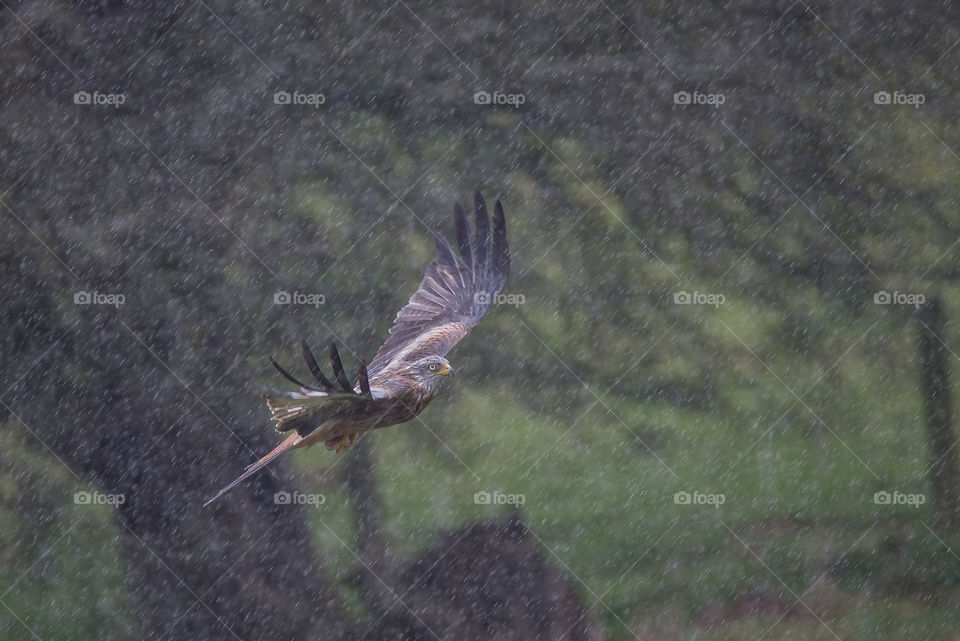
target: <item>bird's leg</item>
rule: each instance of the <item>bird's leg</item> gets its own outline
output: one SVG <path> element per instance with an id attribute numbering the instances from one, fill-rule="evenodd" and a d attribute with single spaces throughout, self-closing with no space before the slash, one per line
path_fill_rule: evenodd
<path id="1" fill-rule="evenodd" d="M 350 447 L 356 441 L 359 436 L 360 432 L 353 432 L 325 441 L 325 447 L 329 450 L 335 450 L 337 454 L 341 453 Z"/>

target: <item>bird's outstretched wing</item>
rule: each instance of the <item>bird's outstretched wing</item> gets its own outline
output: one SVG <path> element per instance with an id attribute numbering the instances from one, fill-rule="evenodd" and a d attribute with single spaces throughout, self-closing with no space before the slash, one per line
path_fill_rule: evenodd
<path id="1" fill-rule="evenodd" d="M 441 234 L 434 234 L 438 256 L 430 264 L 418 289 L 398 314 L 387 339 L 370 364 L 371 378 L 397 363 L 414 361 L 429 355 L 444 356 L 480 319 L 506 283 L 510 262 L 503 208 L 498 200 L 494 206 L 492 230 L 485 202 L 480 193 L 475 192 L 475 220 L 472 233 L 463 208 L 456 202 L 454 210 L 459 260 L 449 242 Z"/>

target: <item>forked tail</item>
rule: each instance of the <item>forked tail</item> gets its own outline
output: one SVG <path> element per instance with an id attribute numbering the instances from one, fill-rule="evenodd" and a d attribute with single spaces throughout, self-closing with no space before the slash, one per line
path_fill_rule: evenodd
<path id="1" fill-rule="evenodd" d="M 204 508 L 232 488 L 264 467 L 276 458 L 289 451 L 297 447 L 304 439 L 299 434 L 294 433 L 284 440 L 272 451 L 254 463 L 247 467 L 243 473 L 239 477 L 219 491 L 216 495 L 209 499 L 204 504 Z"/>

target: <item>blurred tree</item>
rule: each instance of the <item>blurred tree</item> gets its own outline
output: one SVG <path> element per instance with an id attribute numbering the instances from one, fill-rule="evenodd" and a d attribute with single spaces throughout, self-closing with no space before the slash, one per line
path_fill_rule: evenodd
<path id="1" fill-rule="evenodd" d="M 957 467 L 956 436 L 954 432 L 948 360 L 949 349 L 946 345 L 945 322 L 941 301 L 937 296 L 922 305 L 918 311 L 920 359 L 928 435 L 930 447 L 932 496 L 936 525 L 945 533 L 955 533 L 960 513 L 960 480 Z"/>

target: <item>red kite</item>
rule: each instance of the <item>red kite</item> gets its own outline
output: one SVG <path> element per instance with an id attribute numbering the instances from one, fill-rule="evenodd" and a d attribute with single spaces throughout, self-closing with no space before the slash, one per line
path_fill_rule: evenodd
<path id="1" fill-rule="evenodd" d="M 492 230 L 484 200 L 478 191 L 475 195 L 475 218 L 472 233 L 465 213 L 459 202 L 455 204 L 454 213 L 459 260 L 446 238 L 435 233 L 437 256 L 428 266 L 420 286 L 398 314 L 386 340 L 368 368 L 361 359 L 357 385 L 350 386 L 335 344 L 331 344 L 330 357 L 334 382 L 324 375 L 307 344 L 302 342 L 303 356 L 309 370 L 320 386 L 301 382 L 271 359 L 279 374 L 300 387 L 299 391 L 266 397 L 279 433 L 293 432 L 272 451 L 246 469 L 242 475 L 207 501 L 206 505 L 286 452 L 320 442 L 339 453 L 347 449 L 361 433 L 406 422 L 422 412 L 438 392 L 442 381 L 455 373 L 445 356 L 482 317 L 506 283 L 510 262 L 503 208 L 498 200 L 494 206 Z"/>

